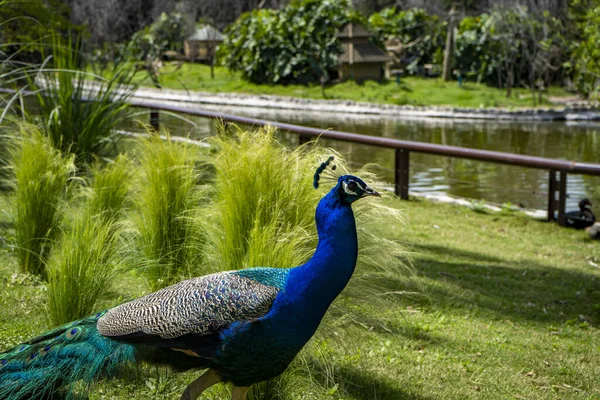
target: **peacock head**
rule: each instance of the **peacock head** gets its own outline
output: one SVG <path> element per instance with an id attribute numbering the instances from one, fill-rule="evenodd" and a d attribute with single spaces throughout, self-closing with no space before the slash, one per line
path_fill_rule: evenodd
<path id="1" fill-rule="evenodd" d="M 332 190 L 339 199 L 342 204 L 350 204 L 361 198 L 369 196 L 380 196 L 380 194 L 374 190 L 368 187 L 368 186 L 361 178 L 351 175 L 343 175 L 338 178 L 337 184 L 333 190 Z M 316 169 L 314 176 L 313 187 L 318 188 L 321 173 L 330 165 L 334 158 L 332 155 Z M 335 165 L 332 165 L 330 169 L 335 170 Z"/>
<path id="2" fill-rule="evenodd" d="M 343 175 L 338 180 L 338 184 L 336 187 L 340 202 L 350 204 L 361 198 L 369 196 L 381 196 L 378 192 L 368 187 L 366 183 L 361 179 L 352 175 Z"/>

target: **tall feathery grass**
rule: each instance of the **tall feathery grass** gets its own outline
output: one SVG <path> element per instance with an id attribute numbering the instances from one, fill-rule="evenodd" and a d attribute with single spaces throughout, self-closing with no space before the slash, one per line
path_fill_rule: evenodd
<path id="1" fill-rule="evenodd" d="M 10 188 L 10 164 L 9 141 L 9 136 L 0 133 L 0 192 L 4 191 Z"/>
<path id="2" fill-rule="evenodd" d="M 20 138 L 11 146 L 12 160 L 12 168 L 14 175 L 15 204 L 14 216 L 16 243 L 16 254 L 19 266 L 21 272 L 35 274 L 46 277 L 45 262 L 62 217 L 61 202 L 65 195 L 68 180 L 75 170 L 72 156 L 63 156 L 35 126 L 23 124 L 20 129 Z"/>
<path id="3" fill-rule="evenodd" d="M 119 155 L 116 159 L 105 166 L 98 164 L 91 167 L 92 181 L 90 186 L 88 202 L 89 212 L 94 215 L 98 214 L 103 216 L 107 219 L 118 219 L 119 215 L 127 202 L 131 184 L 133 165 L 125 155 Z"/>
<path id="4" fill-rule="evenodd" d="M 275 128 L 268 127 L 253 131 L 244 131 L 232 126 L 220 128 L 220 134 L 211 140 L 217 150 L 214 161 L 216 173 L 214 211 L 210 240 L 213 246 L 208 251 L 219 270 L 237 269 L 258 266 L 291 267 L 300 264 L 308 259 L 316 241 L 316 232 L 313 226 L 314 212 L 319 196 L 311 185 L 316 156 L 315 151 L 305 147 L 290 151 L 274 139 Z"/>
<path id="5" fill-rule="evenodd" d="M 262 128 L 255 131 L 245 131 L 230 126 L 220 128 L 220 134 L 211 140 L 216 149 L 214 164 L 216 172 L 214 211 L 210 242 L 214 248 L 207 248 L 219 269 L 234 269 L 258 266 L 291 267 L 305 262 L 313 254 L 317 241 L 314 214 L 320 198 L 337 183 L 337 177 L 350 172 L 343 158 L 333 150 L 310 144 L 291 150 L 278 142 L 274 137 L 275 129 L 271 127 Z M 359 239 L 359 255 L 357 272 L 347 294 L 372 293 L 389 293 L 384 283 L 390 275 L 399 278 L 411 276 L 410 260 L 407 252 L 401 243 L 387 240 L 380 234 L 380 226 L 391 223 L 402 223 L 399 211 L 386 206 L 380 201 L 367 199 L 356 202 L 353 206 Z M 312 183 L 316 167 L 331 154 L 335 156 L 336 173 L 322 178 L 319 190 L 314 190 Z M 366 167 L 356 173 L 372 187 L 385 187 Z M 392 197 L 385 190 L 379 189 L 384 197 Z"/>
<path id="6" fill-rule="evenodd" d="M 120 229 L 113 219 L 107 219 L 101 214 L 92 214 L 88 212 L 84 212 L 76 216 L 72 227 L 65 228 L 60 238 L 55 245 L 47 262 L 48 276 L 48 308 L 50 321 L 54 325 L 58 325 L 87 316 L 94 312 L 96 303 L 102 294 L 106 293 L 115 274 L 119 269 L 123 259 L 119 255 L 119 237 Z"/>
<path id="7" fill-rule="evenodd" d="M 202 259 L 202 245 L 204 241 L 204 234 L 196 217 L 203 194 L 203 187 L 199 185 L 200 176 L 195 166 L 199 150 L 190 146 L 178 144 L 170 140 L 163 141 L 156 134 L 140 141 L 139 159 L 141 172 L 139 177 L 138 188 L 135 195 L 136 211 L 134 217 L 134 224 L 138 232 L 138 241 L 145 265 L 144 270 L 151 286 L 155 290 L 173 283 L 185 277 L 189 277 L 192 270 L 196 270 Z"/>
<path id="8" fill-rule="evenodd" d="M 122 237 L 123 225 L 118 221 L 128 194 L 131 181 L 131 164 L 125 156 L 121 155 L 114 161 L 103 167 L 96 165 L 91 168 L 90 184 L 84 190 L 83 205 L 74 204 L 70 211 L 75 214 L 71 225 L 64 228 L 61 236 L 54 246 L 47 263 L 49 281 L 48 290 L 48 308 L 50 320 L 53 325 L 59 325 L 91 314 L 102 295 L 108 291 L 114 278 L 122 269 L 126 260 Z"/>
<path id="9" fill-rule="evenodd" d="M 73 40 L 70 36 L 65 39 L 54 33 L 52 40 L 52 57 L 48 62 L 28 73 L 29 84 L 36 94 L 44 131 L 51 139 L 54 145 L 62 151 L 75 154 L 78 166 L 91 161 L 94 155 L 101 155 L 114 150 L 115 141 L 120 137 L 115 133 L 115 129 L 126 121 L 129 117 L 127 100 L 134 90 L 132 80 L 135 70 L 130 64 L 115 65 L 113 69 L 100 76 L 85 72 L 86 61 L 79 49 L 79 42 Z"/>

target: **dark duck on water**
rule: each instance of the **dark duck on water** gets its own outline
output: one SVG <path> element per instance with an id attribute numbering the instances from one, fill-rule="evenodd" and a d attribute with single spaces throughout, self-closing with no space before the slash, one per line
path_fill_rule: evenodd
<path id="1" fill-rule="evenodd" d="M 219 382 L 232 382 L 232 400 L 243 400 L 252 384 L 275 377 L 282 373 L 315 332 L 329 306 L 347 284 L 355 269 L 358 251 L 357 233 L 351 203 L 364 197 L 380 195 L 356 176 L 344 175 L 339 178 L 335 187 L 319 202 L 315 216 L 318 235 L 318 245 L 312 258 L 303 265 L 292 268 L 255 268 L 217 273 L 187 280 L 87 318 L 62 326 L 0 354 L 0 399 L 7 400 L 48 398 L 62 388 L 69 391 L 77 381 L 91 382 L 122 363 L 148 362 L 171 365 L 176 369 L 203 368 L 208 370 L 184 390 L 181 400 L 197 399 L 205 389 Z M 332 161 L 332 157 L 320 165 L 314 177 L 314 187 L 318 187 L 320 175 Z"/>
<path id="2" fill-rule="evenodd" d="M 596 220 L 595 216 L 591 209 L 592 203 L 586 198 L 579 201 L 579 211 L 573 211 L 565 213 L 565 226 L 577 229 L 584 229 L 594 224 Z"/>

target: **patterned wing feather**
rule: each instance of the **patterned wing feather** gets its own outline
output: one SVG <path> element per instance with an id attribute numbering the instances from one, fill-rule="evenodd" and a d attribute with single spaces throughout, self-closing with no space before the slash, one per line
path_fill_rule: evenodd
<path id="1" fill-rule="evenodd" d="M 171 346 L 174 339 L 191 335 L 198 336 L 212 336 L 233 322 L 259 318 L 267 313 L 279 290 L 278 288 L 229 272 L 223 272 L 187 280 L 109 310 L 98 322 L 98 330 L 102 335 L 135 342 L 154 337 L 153 344 L 158 345 L 163 341 L 165 346 Z"/>

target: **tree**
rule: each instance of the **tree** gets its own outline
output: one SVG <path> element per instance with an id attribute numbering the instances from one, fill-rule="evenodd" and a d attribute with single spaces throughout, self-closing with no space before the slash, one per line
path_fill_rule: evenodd
<path id="1" fill-rule="evenodd" d="M 488 14 L 482 14 L 476 17 L 467 17 L 461 21 L 457 38 L 456 56 L 457 66 L 463 74 L 477 76 L 477 80 L 507 88 L 507 97 L 510 97 L 515 86 L 529 87 L 534 94 L 551 82 L 566 56 L 562 25 L 559 20 L 548 13 L 538 15 L 532 14 L 522 7 L 511 9 L 496 9 Z"/>
<path id="2" fill-rule="evenodd" d="M 24 1 L 9 0 L 0 2 L 0 56 L 7 56 L 9 60 L 39 63 L 41 59 L 40 45 L 47 41 L 50 31 L 66 32 L 75 28 L 69 21 L 69 8 L 59 0 L 38 0 Z"/>
<path id="3" fill-rule="evenodd" d="M 574 71 L 577 89 L 585 98 L 589 98 L 591 94 L 600 90 L 600 28 L 600 0 L 591 0 L 583 12 L 581 18 L 578 22 L 579 36 L 573 45 L 572 62 L 567 66 Z M 582 1 L 576 1 L 574 6 L 581 6 Z"/>
<path id="4" fill-rule="evenodd" d="M 420 66 L 430 63 L 441 64 L 446 37 L 446 23 L 436 16 L 428 14 L 425 10 L 416 8 L 406 10 L 402 10 L 392 7 L 371 15 L 368 20 L 371 28 L 380 39 L 385 40 L 396 37 L 403 45 L 402 61 L 407 64 L 407 72 L 415 74 Z"/>

